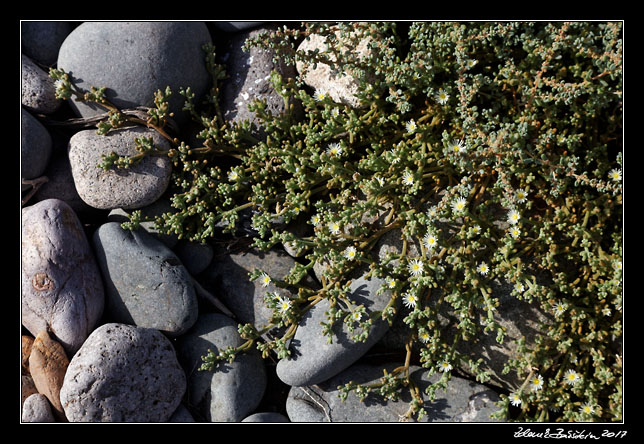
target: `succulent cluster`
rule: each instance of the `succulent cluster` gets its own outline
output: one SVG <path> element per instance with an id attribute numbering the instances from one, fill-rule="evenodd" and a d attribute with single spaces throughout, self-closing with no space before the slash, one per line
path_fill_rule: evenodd
<path id="1" fill-rule="evenodd" d="M 168 151 L 158 151 L 145 140 L 136 141 L 141 155 L 133 158 L 106 157 L 101 167 L 126 167 L 146 155 L 167 155 L 174 161 L 172 211 L 156 219 L 157 230 L 202 242 L 222 229 L 234 236 L 241 215 L 250 214 L 256 247 L 264 250 L 286 243 L 300 253 L 300 260 L 287 276 L 271 276 L 258 269 L 249 278 L 297 289 L 293 299 L 268 293 L 265 302 L 273 311 L 272 323 L 259 330 L 253 325 L 239 326 L 246 345 L 203 358 L 205 369 L 254 345 L 266 355 L 274 349 L 280 358 L 289 356 L 288 343 L 302 314 L 325 298 L 331 301 L 326 332 L 333 341 L 332 324 L 340 321 L 356 332 L 354 341 L 365 340 L 369 325 L 378 317 L 391 321 L 399 315 L 409 327 L 406 362 L 375 386 L 345 385 L 340 392 L 346 397 L 353 391 L 362 398 L 372 391 L 394 400 L 404 388 L 412 393 L 409 415 L 423 416 L 423 399 L 448 383 L 452 369 L 466 364 L 482 383 L 490 377 L 475 360 L 458 350 L 458 343 L 473 340 L 482 332 L 495 332 L 500 342 L 506 333 L 495 317 L 499 301 L 492 284 L 501 280 L 512 287 L 512 297 L 534 303 L 553 317 L 533 344 L 519 344 L 519 356 L 506 363 L 505 371 L 516 371 L 526 382 L 499 403 L 498 418 L 545 421 L 620 421 L 622 402 L 622 23 L 579 22 L 371 23 L 305 23 L 295 29 L 285 27 L 248 40 L 246 46 L 270 50 L 285 63 L 326 64 L 357 81 L 360 108 L 336 102 L 330 95 L 307 87 L 302 77 L 285 79 L 277 71 L 270 76 L 274 89 L 284 100 L 286 113 L 273 116 L 261 100 L 250 105 L 266 136 L 260 140 L 251 134 L 252 123 L 224 121 L 218 100 L 219 88 L 227 74 L 216 62 L 212 45 L 205 48 L 213 85 L 206 102 L 196 103 L 190 89 L 178 92 L 186 98 L 185 109 L 203 128 L 198 135 L 204 146 L 192 147 L 165 132 L 169 91 L 159 92 L 155 109 L 137 122 L 160 130 L 174 146 Z M 367 266 L 370 273 L 383 279 L 392 296 L 387 308 L 371 316 L 349 298 L 350 272 L 357 266 Z M 409 377 L 412 343 L 420 346 L 417 364 L 444 376 L 422 394 Z M 448 342 L 438 320 L 438 312 L 447 305 L 459 320 Z M 313 35 L 324 37 L 327 50 L 296 51 L 298 43 Z M 303 219 L 310 227 L 309 236 L 298 236 L 275 225 Z M 385 236 L 396 235 L 400 248 L 378 256 L 373 247 Z M 320 288 L 309 288 L 302 279 L 318 264 L 325 264 Z M 113 109 L 99 132 L 122 125 L 129 117 Z M 62 72 L 53 72 L 61 96 L 71 97 L 72 87 Z M 76 94 L 77 99 L 107 102 L 99 89 L 86 95 Z M 345 50 L 362 43 L 369 46 L 367 55 Z M 135 210 L 127 227 L 135 228 L 143 217 Z M 268 341 L 265 333 L 280 331 Z"/>

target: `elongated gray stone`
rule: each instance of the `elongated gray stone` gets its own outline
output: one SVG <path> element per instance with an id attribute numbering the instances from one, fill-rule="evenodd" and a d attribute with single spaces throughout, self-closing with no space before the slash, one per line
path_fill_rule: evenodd
<path id="1" fill-rule="evenodd" d="M 22 260 L 21 264 L 22 276 L 22 323 L 35 337 L 41 330 L 48 330 L 70 355 L 78 349 L 97 324 L 102 314 L 104 305 L 104 291 L 98 267 L 80 221 L 69 205 L 59 199 L 49 199 L 22 209 L 22 241 L 21 245 Z"/>
<path id="2" fill-rule="evenodd" d="M 105 283 L 106 301 L 106 314 L 111 321 L 157 329 L 171 336 L 183 335 L 196 321 L 198 312 L 197 300 L 192 279 L 175 254 L 161 242 L 143 230 L 133 231 L 125 231 L 117 222 L 108 222 L 97 229 L 93 237 L 93 243 L 98 263 Z"/>
<path id="3" fill-rule="evenodd" d="M 400 422 L 408 410 L 411 397 L 408 390 L 403 389 L 399 401 L 386 400 L 377 393 L 372 392 L 361 402 L 355 393 L 350 393 L 344 402 L 340 399 L 338 387 L 351 381 L 364 385 L 376 384 L 383 375 L 383 368 L 390 373 L 401 363 L 391 363 L 380 366 L 360 364 L 356 364 L 329 380 L 314 387 L 291 387 L 286 403 L 286 410 L 291 422 Z M 426 399 L 422 407 L 426 413 L 420 422 L 494 422 L 491 416 L 497 409 L 495 402 L 500 399 L 497 393 L 480 384 L 453 376 L 445 390 L 437 390 L 434 402 Z M 412 365 L 408 371 L 422 394 L 430 384 L 436 383 L 441 376 L 437 374 L 427 377 L 427 370 Z"/>
<path id="4" fill-rule="evenodd" d="M 59 396 L 67 418 L 71 422 L 163 422 L 168 420 L 177 409 L 186 390 L 186 376 L 178 361 L 171 342 L 158 330 L 115 323 L 107 323 L 96 329 L 70 361 Z"/>
<path id="5" fill-rule="evenodd" d="M 209 422 L 239 422 L 258 406 L 266 388 L 267 381 L 264 363 L 257 350 L 252 349 L 248 352 L 239 354 L 232 363 L 225 362 L 219 363 L 213 371 L 202 371 L 198 370 L 203 363 L 201 357 L 207 354 L 211 349 L 215 354 L 229 347 L 238 347 L 244 343 L 237 330 L 237 323 L 227 316 L 216 313 L 206 313 L 201 315 L 192 329 L 176 341 L 181 363 L 187 374 L 190 403 L 197 408 Z"/>
<path id="6" fill-rule="evenodd" d="M 21 107 L 21 177 L 24 179 L 33 179 L 41 176 L 47 167 L 52 151 L 52 139 L 47 129 L 34 117 L 25 109 Z"/>
<path id="7" fill-rule="evenodd" d="M 290 346 L 292 353 L 291 357 L 280 360 L 276 368 L 278 377 L 285 383 L 292 386 L 303 386 L 317 384 L 334 376 L 354 363 L 370 349 L 388 330 L 389 324 L 378 316 L 373 322 L 366 341 L 354 341 L 352 337 L 363 331 L 358 326 L 353 332 L 349 332 L 348 328 L 340 319 L 333 324 L 332 344 L 327 342 L 328 337 L 323 334 L 323 322 L 329 323 L 326 314 L 330 306 L 329 301 L 325 299 L 313 307 L 304 315 L 292 340 Z M 352 281 L 349 298 L 357 305 L 365 305 L 366 317 L 383 310 L 390 301 L 391 293 L 387 291 L 377 294 L 378 289 L 384 285 L 384 280 L 374 277 L 366 279 L 364 275 Z"/>

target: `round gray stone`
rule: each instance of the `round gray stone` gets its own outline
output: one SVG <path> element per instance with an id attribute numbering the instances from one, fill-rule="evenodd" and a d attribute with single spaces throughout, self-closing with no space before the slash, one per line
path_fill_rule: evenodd
<path id="1" fill-rule="evenodd" d="M 51 406 L 46 396 L 39 393 L 34 393 L 26 398 L 22 407 L 22 422 L 32 422 L 36 423 L 47 422 L 55 422 L 55 418 L 52 412 Z"/>
<path id="2" fill-rule="evenodd" d="M 70 139 L 68 152 L 72 174 L 77 192 L 84 202 L 97 209 L 112 209 L 116 208 L 135 209 L 149 205 L 161 197 L 168 187 L 172 170 L 171 162 L 167 156 L 151 155 L 147 156 L 137 164 L 126 169 L 111 168 L 107 171 L 97 166 L 101 163 L 101 156 L 114 152 L 121 156 L 129 156 L 137 154 L 133 138 L 152 137 L 155 146 L 161 149 L 170 149 L 170 144 L 155 131 L 141 127 L 131 127 L 109 132 L 107 135 L 98 135 L 95 130 L 86 130 L 78 132 Z"/>
<path id="3" fill-rule="evenodd" d="M 25 109 L 21 107 L 21 177 L 24 179 L 33 179 L 42 175 L 48 164 L 52 151 L 52 139 L 47 129 L 34 117 Z"/>
<path id="4" fill-rule="evenodd" d="M 239 335 L 236 322 L 224 315 L 216 313 L 200 314 L 199 320 L 189 332 L 177 340 L 177 348 L 180 359 L 188 377 L 189 402 L 197 408 L 209 422 L 239 422 L 258 406 L 265 392 L 267 381 L 265 365 L 258 351 L 254 349 L 238 355 L 232 363 L 222 362 L 212 371 L 200 371 L 199 368 L 203 362 L 201 358 L 211 350 L 216 353 L 230 347 L 238 347 L 245 342 Z"/>
<path id="5" fill-rule="evenodd" d="M 93 244 L 98 262 L 105 284 L 106 306 L 106 314 L 111 321 L 157 329 L 172 337 L 183 334 L 196 322 L 198 311 L 198 304 L 192 279 L 175 254 L 166 246 L 143 230 L 133 231 L 124 230 L 117 222 L 108 222 L 97 229 L 93 237 Z"/>
<path id="6" fill-rule="evenodd" d="M 176 410 L 186 389 L 186 377 L 178 362 L 171 342 L 157 330 L 109 322 L 96 329 L 89 337 L 70 362 L 60 392 L 60 399 L 67 418 L 70 422 L 166 422 Z"/>
<path id="7" fill-rule="evenodd" d="M 178 124 L 187 119 L 187 114 L 181 111 L 185 100 L 178 92 L 180 87 L 190 87 L 198 102 L 209 86 L 210 78 L 205 65 L 205 54 L 201 47 L 212 40 L 204 22 L 85 22 L 72 31 L 62 44 L 58 58 L 58 68 L 69 72 L 75 85 L 88 91 L 91 86 L 107 88 L 107 98 L 119 108 L 130 108 L 138 106 L 154 107 L 154 93 L 169 86 L 174 93 L 169 103 Z M 103 107 L 77 102 L 69 102 L 81 117 L 90 117 L 106 111 Z"/>
<path id="8" fill-rule="evenodd" d="M 63 42 L 72 30 L 72 26 L 69 22 L 53 21 L 25 21 L 21 23 L 21 47 L 23 52 L 32 59 L 44 65 L 51 66 L 55 65 L 58 57 L 59 50 Z"/>
<path id="9" fill-rule="evenodd" d="M 61 106 L 61 100 L 56 98 L 54 82 L 45 71 L 40 68 L 30 59 L 26 55 L 21 55 L 21 104 L 31 112 L 46 114 L 54 113 Z"/>
<path id="10" fill-rule="evenodd" d="M 323 334 L 322 322 L 328 322 L 326 314 L 330 306 L 329 301 L 325 299 L 313 307 L 304 315 L 292 340 L 290 346 L 292 353 L 291 357 L 280 360 L 276 367 L 277 376 L 285 383 L 292 386 L 303 386 L 317 384 L 335 376 L 355 362 L 380 340 L 389 328 L 389 324 L 378 317 L 371 326 L 368 337 L 365 341 L 354 341 L 351 337 L 363 331 L 358 326 L 352 333 L 341 320 L 336 321 L 332 328 L 333 334 L 332 343 L 327 343 L 328 337 Z M 352 281 L 349 298 L 357 305 L 363 305 L 366 309 L 366 316 L 370 316 L 375 312 L 382 311 L 390 301 L 391 293 L 387 290 L 377 295 L 377 291 L 384 285 L 384 280 L 376 277 L 367 278 L 363 275 Z"/>
<path id="11" fill-rule="evenodd" d="M 35 337 L 41 330 L 47 330 L 62 344 L 66 351 L 72 354 L 77 350 L 97 324 L 102 314 L 104 305 L 104 290 L 99 270 L 82 226 L 74 211 L 63 201 L 56 199 L 49 199 L 22 209 L 22 219 L 21 267 L 22 273 L 22 323 Z"/>
<path id="12" fill-rule="evenodd" d="M 371 392 L 362 402 L 355 393 L 350 393 L 344 402 L 340 399 L 338 387 L 351 381 L 364 385 L 375 384 L 383 375 L 383 368 L 390 372 L 401 364 L 392 363 L 380 366 L 361 364 L 354 365 L 326 382 L 310 387 L 291 387 L 286 403 L 286 410 L 291 422 L 399 422 L 408 410 L 411 399 L 409 392 L 403 389 L 400 400 L 384 400 L 379 394 Z M 494 422 L 490 415 L 498 409 L 494 403 L 500 399 L 497 393 L 480 384 L 457 377 L 451 377 L 446 390 L 438 390 L 434 401 L 425 400 L 423 407 L 426 413 L 420 422 Z M 426 369 L 410 366 L 411 377 L 422 393 L 429 385 L 437 382 L 441 375 L 435 374 L 428 378 Z"/>

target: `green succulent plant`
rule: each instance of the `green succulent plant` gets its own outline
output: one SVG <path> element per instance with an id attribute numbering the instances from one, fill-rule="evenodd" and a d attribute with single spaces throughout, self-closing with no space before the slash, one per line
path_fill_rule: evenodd
<path id="1" fill-rule="evenodd" d="M 323 91 L 312 90 L 302 78 L 285 78 L 273 71 L 272 88 L 284 99 L 285 113 L 273 116 L 261 99 L 249 105 L 266 135 L 261 140 L 251 134 L 252 122 L 225 122 L 217 97 L 227 74 L 215 61 L 214 46 L 205 47 L 213 86 L 204 103 L 197 103 L 190 89 L 179 90 L 186 100 L 185 109 L 203 127 L 199 134 L 204 146 L 192 148 L 168 134 L 172 149 L 160 152 L 146 140 L 136 141 L 141 155 L 130 158 L 105 157 L 102 168 L 126 167 L 147 155 L 167 155 L 174 161 L 172 211 L 155 219 L 157 230 L 194 241 L 207 241 L 222 227 L 234 236 L 241 214 L 251 211 L 254 247 L 265 250 L 287 243 L 301 253 L 300 260 L 286 276 L 269 276 L 261 269 L 249 276 L 297 289 L 292 298 L 267 293 L 265 301 L 274 314 L 267 326 L 239 325 L 247 344 L 204 357 L 203 369 L 212 369 L 218 360 L 233 360 L 238 353 L 255 346 L 266 356 L 274 350 L 279 358 L 289 357 L 288 345 L 304 312 L 323 300 L 330 300 L 327 334 L 333 341 L 331 325 L 340 321 L 356 331 L 354 341 L 365 341 L 367 328 L 376 318 L 402 317 L 409 330 L 406 362 L 372 387 L 350 383 L 340 388 L 341 397 L 376 393 L 393 400 L 405 389 L 412 394 L 408 418 L 424 416 L 423 403 L 448 384 L 452 370 L 466 365 L 481 383 L 490 378 L 480 361 L 459 351 L 458 343 L 474 340 L 481 332 L 495 332 L 500 343 L 507 333 L 494 315 L 500 302 L 492 284 L 495 279 L 511 284 L 513 297 L 536 304 L 552 317 L 532 344 L 518 343 L 518 356 L 505 363 L 505 372 L 516 371 L 525 381 L 519 390 L 501 396 L 497 419 L 530 421 L 620 421 L 622 409 L 622 83 L 622 25 L 618 22 L 422 22 L 416 23 L 372 22 L 364 23 L 309 23 L 262 34 L 247 40 L 246 46 L 272 50 L 276 59 L 314 69 L 322 63 L 355 80 L 360 108 L 340 103 Z M 385 309 L 369 316 L 349 298 L 350 272 L 360 265 L 384 280 L 392 299 Z M 423 394 L 408 376 L 413 344 L 420 348 L 416 363 L 443 376 Z M 61 97 L 107 103 L 102 90 L 77 94 L 63 71 L 52 70 Z M 135 122 L 165 131 L 169 91 L 161 92 L 148 120 Z M 275 221 L 288 222 L 305 218 L 313 233 L 303 237 L 276 227 Z M 459 319 L 449 342 L 437 318 L 442 305 Z M 395 235 L 402 247 L 379 257 L 373 248 L 385 235 Z M 309 288 L 302 279 L 323 261 L 327 264 L 319 288 Z M 99 132 L 122 126 L 129 118 L 113 108 Z M 299 43 L 313 35 L 324 37 L 325 49 L 297 51 Z M 126 226 L 135 229 L 143 218 L 136 210 Z M 264 334 L 279 329 L 283 334 L 269 341 Z M 366 42 L 369 52 L 346 51 Z M 304 111 L 301 119 L 295 111 L 296 104 Z"/>

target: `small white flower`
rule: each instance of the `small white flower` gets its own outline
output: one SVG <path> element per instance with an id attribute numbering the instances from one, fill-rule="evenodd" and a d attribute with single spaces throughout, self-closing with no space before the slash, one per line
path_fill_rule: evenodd
<path id="1" fill-rule="evenodd" d="M 477 266 L 477 270 L 480 274 L 485 275 L 489 272 L 489 268 L 487 264 L 484 261 Z"/>
<path id="2" fill-rule="evenodd" d="M 565 373 L 564 377 L 565 381 L 568 385 L 574 385 L 578 383 L 581 378 L 581 377 L 575 370 L 571 369 L 570 369 Z"/>
<path id="3" fill-rule="evenodd" d="M 340 230 L 340 224 L 337 222 L 330 222 L 328 225 L 329 231 L 333 234 L 335 235 L 339 234 Z"/>
<path id="4" fill-rule="evenodd" d="M 621 271 L 623 266 L 622 263 L 622 261 L 618 260 L 616 260 L 613 264 L 613 268 L 617 271 Z"/>
<path id="5" fill-rule="evenodd" d="M 320 216 L 316 214 L 312 216 L 310 220 L 313 226 L 318 226 L 321 220 Z"/>
<path id="6" fill-rule="evenodd" d="M 228 180 L 231 181 L 235 181 L 239 178 L 239 174 L 234 170 L 230 170 L 228 174 Z"/>
<path id="7" fill-rule="evenodd" d="M 614 181 L 616 182 L 620 182 L 622 179 L 622 175 L 621 170 L 620 170 L 616 168 L 616 169 L 611 170 L 609 173 L 609 178 Z"/>
<path id="8" fill-rule="evenodd" d="M 594 406 L 589 403 L 586 403 L 580 407 L 580 411 L 581 413 L 586 415 L 590 415 L 594 413 Z"/>
<path id="9" fill-rule="evenodd" d="M 421 332 L 420 332 L 418 336 L 422 343 L 428 343 L 430 339 L 430 336 L 428 332 L 424 330 Z"/>
<path id="10" fill-rule="evenodd" d="M 556 304 L 555 305 L 553 310 L 556 316 L 558 316 L 562 315 L 565 311 L 567 307 L 566 306 L 563 302 L 559 302 Z"/>
<path id="11" fill-rule="evenodd" d="M 461 154 L 467 151 L 467 148 L 463 141 L 454 141 L 450 142 L 449 147 L 450 152 L 454 153 L 455 154 Z"/>
<path id="12" fill-rule="evenodd" d="M 515 291 L 521 293 L 525 290 L 525 286 L 520 282 L 517 282 L 514 287 Z"/>
<path id="13" fill-rule="evenodd" d="M 357 311 L 352 313 L 352 317 L 354 321 L 360 321 L 362 314 L 359 312 Z"/>
<path id="14" fill-rule="evenodd" d="M 403 302 L 406 307 L 411 308 L 415 308 L 418 300 L 416 295 L 410 292 L 408 292 L 404 295 L 403 300 Z"/>
<path id="15" fill-rule="evenodd" d="M 474 59 L 468 59 L 465 64 L 468 69 L 472 68 L 473 67 L 478 63 L 478 61 Z"/>
<path id="16" fill-rule="evenodd" d="M 522 401 L 519 395 L 515 393 L 510 396 L 510 401 L 513 406 L 519 406 L 522 402 Z"/>
<path id="17" fill-rule="evenodd" d="M 467 205 L 467 201 L 464 197 L 460 197 L 454 201 L 452 205 L 452 209 L 454 212 L 459 214 L 464 212 Z"/>
<path id="18" fill-rule="evenodd" d="M 374 176 L 375 179 L 381 187 L 384 186 L 385 182 L 383 178 L 377 175 L 378 176 Z"/>
<path id="19" fill-rule="evenodd" d="M 342 148 L 339 143 L 331 143 L 327 148 L 326 152 L 330 155 L 336 157 L 340 156 L 342 153 Z"/>
<path id="20" fill-rule="evenodd" d="M 389 277 L 385 278 L 385 283 L 389 289 L 393 289 L 395 287 L 396 283 L 395 279 L 392 278 L 392 277 Z"/>
<path id="21" fill-rule="evenodd" d="M 441 371 L 444 372 L 448 372 L 452 370 L 452 367 L 450 363 L 445 361 L 444 361 L 439 364 L 439 366 Z"/>
<path id="22" fill-rule="evenodd" d="M 610 308 L 606 307 L 602 309 L 602 314 L 605 316 L 609 316 L 611 315 L 611 311 Z"/>
<path id="23" fill-rule="evenodd" d="M 267 287 L 270 283 L 271 282 L 271 278 L 265 273 L 261 273 L 263 274 L 260 277 L 260 281 L 263 287 Z"/>
<path id="24" fill-rule="evenodd" d="M 527 199 L 527 193 L 526 191 L 522 189 L 518 189 L 515 194 L 515 198 L 516 197 L 518 202 L 521 203 L 525 202 Z"/>
<path id="25" fill-rule="evenodd" d="M 520 214 L 517 210 L 513 209 L 511 210 L 510 210 L 507 217 L 507 221 L 512 225 L 517 224 L 520 218 Z"/>
<path id="26" fill-rule="evenodd" d="M 352 246 L 350 246 L 346 248 L 344 252 L 344 257 L 348 259 L 349 260 L 354 260 L 356 256 L 356 248 Z"/>
<path id="27" fill-rule="evenodd" d="M 442 105 L 446 103 L 448 103 L 447 102 L 449 98 L 449 94 L 443 90 L 442 89 L 438 91 L 435 97 L 437 102 Z"/>
<path id="28" fill-rule="evenodd" d="M 328 95 L 327 93 L 320 91 L 316 91 L 314 94 L 314 99 L 317 101 L 321 101 L 325 99 Z"/>
<path id="29" fill-rule="evenodd" d="M 514 226 L 509 229 L 509 231 L 510 235 L 514 238 L 516 239 L 517 238 L 520 236 L 521 232 L 519 228 L 515 226 Z"/>
<path id="30" fill-rule="evenodd" d="M 413 119 L 406 123 L 405 127 L 408 133 L 411 133 L 417 130 L 417 125 Z"/>
<path id="31" fill-rule="evenodd" d="M 427 214 L 428 217 L 433 220 L 437 215 L 437 211 L 436 207 L 432 207 L 428 209 Z"/>
<path id="32" fill-rule="evenodd" d="M 414 177 L 412 172 L 406 171 L 403 175 L 403 179 L 402 181 L 404 185 L 411 186 L 414 184 Z"/>
<path id="33" fill-rule="evenodd" d="M 428 233 L 424 236 L 423 240 L 423 244 L 428 250 L 432 250 L 437 246 L 438 240 L 437 242 L 437 238 L 434 234 L 430 233 Z"/>
<path id="34" fill-rule="evenodd" d="M 472 234 L 474 235 L 478 235 L 480 233 L 481 229 L 479 225 L 475 225 L 475 226 L 471 228 Z"/>
<path id="35" fill-rule="evenodd" d="M 530 385 L 533 391 L 537 391 L 543 388 L 543 385 L 544 381 L 542 376 L 538 374 L 537 374 L 530 379 Z"/>
<path id="36" fill-rule="evenodd" d="M 412 259 L 410 262 L 408 267 L 410 272 L 413 276 L 417 276 L 423 272 L 423 262 L 419 259 Z"/>
<path id="37" fill-rule="evenodd" d="M 278 297 L 278 302 L 279 310 L 281 313 L 285 313 L 289 310 L 291 306 L 291 302 L 289 299 L 283 298 Z"/>
<path id="38" fill-rule="evenodd" d="M 340 112 L 338 108 L 334 108 L 331 112 L 332 117 L 338 117 Z"/>

